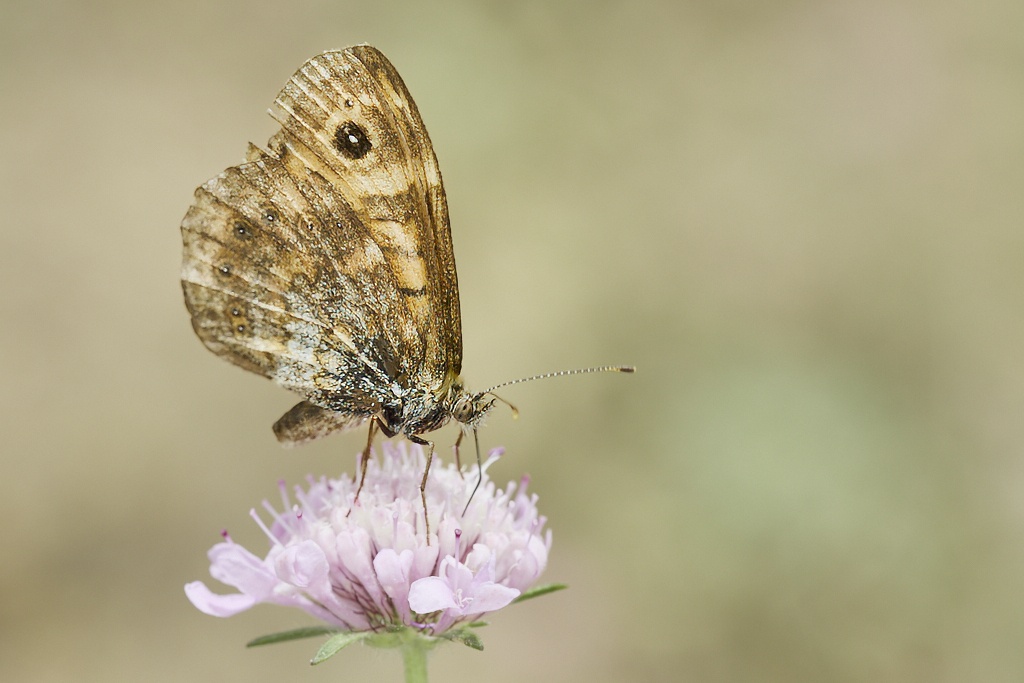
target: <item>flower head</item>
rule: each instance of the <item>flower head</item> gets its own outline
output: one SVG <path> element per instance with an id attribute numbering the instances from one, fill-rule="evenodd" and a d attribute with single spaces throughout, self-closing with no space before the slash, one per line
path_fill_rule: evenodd
<path id="1" fill-rule="evenodd" d="M 421 447 L 385 444 L 382 459 L 371 458 L 358 504 L 353 504 L 358 482 L 346 478 L 309 480 L 308 488 L 294 487 L 294 503 L 281 482 L 282 512 L 265 501 L 263 507 L 272 520 L 268 527 L 253 510 L 252 515 L 271 541 L 270 550 L 263 559 L 235 543 L 227 536 L 210 550 L 211 575 L 240 592 L 226 595 L 215 594 L 199 581 L 185 585 L 186 595 L 199 610 L 215 616 L 231 616 L 262 602 L 297 607 L 343 631 L 376 631 L 403 625 L 437 635 L 460 623 L 504 607 L 534 583 L 545 568 L 552 537 L 536 507 L 536 496 L 527 494 L 527 479 L 500 490 L 487 478 L 486 469 L 501 453 L 493 451 L 485 464 L 482 484 L 463 514 L 463 508 L 477 480 L 476 471 L 465 477 L 452 465 L 431 467 L 426 486 L 427 510 L 432 522 L 429 545 L 425 536 L 419 487 L 426 459 Z"/>

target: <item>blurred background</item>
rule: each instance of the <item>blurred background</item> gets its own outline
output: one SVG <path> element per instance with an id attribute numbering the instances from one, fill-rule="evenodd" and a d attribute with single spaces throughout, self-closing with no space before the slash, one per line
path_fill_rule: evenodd
<path id="1" fill-rule="evenodd" d="M 403 74 L 430 131 L 446 181 L 462 292 L 466 380 L 476 389 L 538 372 L 607 363 L 634 363 L 639 373 L 538 381 L 504 391 L 523 415 L 496 409 L 480 439 L 509 453 L 490 473 L 501 482 L 530 473 L 556 540 L 545 580 L 569 583 L 571 590 L 498 613 L 483 634 L 485 653 L 449 645 L 432 656 L 431 675 L 439 681 L 1018 681 L 1024 679 L 1024 44 L 1024 4 L 1017 1 L 717 2 L 210 2 L 158 3 L 7 0 L 0 8 L 0 241 L 0 392 L 2 556 L 0 563 L 0 679 L 11 681 L 401 680 L 399 656 L 358 646 L 314 670 L 306 666 L 316 640 L 246 651 L 250 637 L 311 623 L 304 613 L 266 606 L 224 621 L 198 613 L 183 596 L 183 583 L 209 577 L 205 554 L 223 528 L 260 553 L 267 545 L 246 512 L 276 491 L 276 480 L 349 471 L 365 436 L 344 435 L 295 451 L 280 450 L 269 427 L 297 399 L 212 355 L 194 337 L 180 296 L 180 223 L 197 185 L 243 159 L 247 141 L 263 144 L 276 128 L 264 111 L 298 65 L 320 51 L 367 41 L 383 50 Z M 443 455 L 457 431 L 438 433 Z"/>

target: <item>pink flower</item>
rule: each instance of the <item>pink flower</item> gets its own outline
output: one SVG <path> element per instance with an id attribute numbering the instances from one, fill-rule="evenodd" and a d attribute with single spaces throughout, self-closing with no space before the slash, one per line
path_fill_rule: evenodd
<path id="1" fill-rule="evenodd" d="M 506 606 L 520 594 L 519 590 L 494 582 L 494 558 L 487 546 L 478 543 L 464 565 L 450 555 L 443 560 L 437 575 L 418 579 L 411 587 L 408 600 L 413 611 L 424 614 L 440 611 L 442 615 L 434 627 L 440 631 L 444 631 L 460 618 L 483 614 Z M 474 573 L 469 564 L 478 564 L 481 560 L 485 563 Z"/>
<path id="2" fill-rule="evenodd" d="M 310 480 L 308 488 L 294 487 L 294 504 L 281 483 L 282 513 L 265 501 L 263 506 L 272 521 L 268 528 L 253 510 L 252 515 L 273 544 L 263 559 L 233 542 L 228 535 L 210 550 L 211 575 L 239 592 L 225 595 L 215 594 L 199 581 L 185 585 L 186 596 L 201 611 L 218 617 L 232 616 L 261 602 L 296 607 L 343 631 L 377 631 L 403 625 L 435 635 L 505 606 L 536 582 L 545 567 L 552 538 L 536 508 L 536 496 L 526 494 L 527 481 L 512 482 L 502 492 L 487 478 L 486 469 L 500 454 L 493 451 L 485 464 L 484 480 L 466 511 L 462 511 L 478 477 L 474 466 L 463 477 L 453 465 L 441 466 L 436 458 L 427 482 L 427 500 L 432 532 L 429 546 L 423 530 L 423 513 L 419 487 L 426 459 L 421 448 L 385 443 L 382 457 L 368 462 L 366 482 L 357 505 L 353 506 L 357 482 L 347 478 Z"/>

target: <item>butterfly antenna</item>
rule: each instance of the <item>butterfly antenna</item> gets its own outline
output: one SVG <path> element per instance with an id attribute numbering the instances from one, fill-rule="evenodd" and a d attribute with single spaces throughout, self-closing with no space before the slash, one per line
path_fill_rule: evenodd
<path id="1" fill-rule="evenodd" d="M 513 414 L 513 418 L 518 418 L 519 410 L 511 403 L 493 393 L 497 389 L 516 384 L 547 378 L 601 372 L 608 372 L 631 373 L 635 372 L 635 366 L 600 366 L 595 367 L 552 372 L 506 382 L 500 384 L 481 392 L 477 396 L 488 394 L 509 406 Z M 482 482 L 483 473 L 478 434 L 478 430 L 474 427 L 473 431 L 478 467 L 478 479 L 468 500 L 462 514 L 465 515 L 472 500 Z"/>
<path id="2" fill-rule="evenodd" d="M 480 393 L 483 394 L 493 394 L 494 390 L 508 386 L 517 384 L 546 378 L 602 372 L 608 372 L 631 373 L 635 372 L 635 366 L 600 366 L 596 367 L 551 372 L 505 382 L 494 386 Z M 518 413 L 515 407 L 502 399 L 501 400 L 512 407 L 514 412 Z"/>

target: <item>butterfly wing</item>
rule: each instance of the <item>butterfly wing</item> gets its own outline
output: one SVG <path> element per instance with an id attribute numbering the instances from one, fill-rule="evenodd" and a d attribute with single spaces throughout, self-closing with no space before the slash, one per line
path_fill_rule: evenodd
<path id="1" fill-rule="evenodd" d="M 197 335 L 211 350 L 246 369 L 271 378 L 325 408 L 365 417 L 373 414 L 387 395 L 389 350 L 402 344 L 401 331 L 412 327 L 393 276 L 377 246 L 355 214 L 321 177 L 309 171 L 296 177 L 274 156 L 257 151 L 252 162 L 231 168 L 197 189 L 194 203 L 182 222 L 184 249 L 182 280 L 186 303 Z"/>
<path id="2" fill-rule="evenodd" d="M 445 198 L 435 156 L 418 112 L 398 74 L 378 50 L 363 46 L 316 56 L 301 67 L 277 97 L 275 115 L 284 127 L 270 142 L 270 153 L 251 148 L 248 163 L 231 168 L 202 186 L 182 224 L 184 246 L 183 288 L 195 331 L 208 348 L 240 366 L 270 378 L 308 398 L 274 426 L 283 441 L 300 441 L 364 422 L 395 396 L 394 385 L 441 393 L 461 369 L 461 337 L 457 284 Z"/>
<path id="3" fill-rule="evenodd" d="M 303 166 L 324 177 L 356 212 L 384 256 L 415 328 L 406 335 L 393 376 L 402 384 L 438 392 L 461 372 L 462 343 L 458 288 L 446 200 L 436 157 L 418 110 L 395 68 L 378 50 L 366 45 L 321 54 L 304 63 L 276 98 L 271 114 L 284 128 L 271 142 L 271 147 L 288 167 Z"/>

